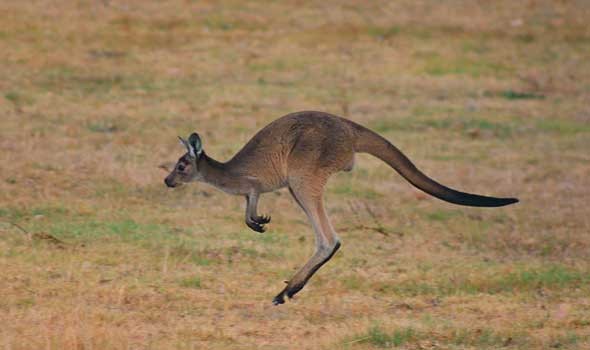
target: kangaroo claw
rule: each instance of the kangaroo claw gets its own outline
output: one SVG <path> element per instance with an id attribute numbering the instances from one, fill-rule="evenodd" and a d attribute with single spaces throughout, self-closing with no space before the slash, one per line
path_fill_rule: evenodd
<path id="1" fill-rule="evenodd" d="M 284 294 L 284 289 L 283 291 L 273 298 L 273 305 L 278 305 L 283 304 L 285 303 Z"/>
<path id="2" fill-rule="evenodd" d="M 255 221 L 258 223 L 263 225 L 269 223 L 271 221 L 271 217 L 269 216 L 258 216 L 254 218 L 254 222 Z"/>
<path id="3" fill-rule="evenodd" d="M 265 232 L 265 228 L 264 225 L 270 222 L 271 218 L 270 216 L 255 216 L 257 217 L 252 217 L 246 220 L 246 222 L 247 226 L 251 228 L 253 230 L 261 233 Z"/>
<path id="4" fill-rule="evenodd" d="M 255 221 L 248 221 L 250 220 L 246 221 L 247 226 L 251 228 L 253 230 L 260 233 L 266 232 L 265 231 L 264 225 L 259 223 Z"/>

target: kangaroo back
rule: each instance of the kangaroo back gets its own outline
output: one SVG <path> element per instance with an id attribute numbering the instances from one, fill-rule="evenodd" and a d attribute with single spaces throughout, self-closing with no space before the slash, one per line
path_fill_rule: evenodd
<path id="1" fill-rule="evenodd" d="M 424 174 L 397 148 L 384 138 L 376 133 L 368 129 L 357 124 L 353 124 L 357 132 L 357 137 L 355 145 L 355 152 L 368 153 L 384 161 L 412 184 L 423 191 L 437 198 L 454 204 L 479 207 L 496 207 L 503 206 L 518 202 L 517 198 L 501 198 L 491 197 L 461 192 L 447 187 L 435 181 Z"/>

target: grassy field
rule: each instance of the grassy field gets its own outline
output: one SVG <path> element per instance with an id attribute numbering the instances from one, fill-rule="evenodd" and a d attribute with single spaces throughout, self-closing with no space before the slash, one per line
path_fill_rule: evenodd
<path id="1" fill-rule="evenodd" d="M 319 1 L 315 2 L 169 1 L 4 1 L 0 2 L 0 346 L 5 349 L 453 349 L 590 349 L 590 49 L 590 5 L 584 1 Z M 422 170 L 444 184 L 469 192 L 521 198 L 520 204 L 498 209 L 461 208 L 424 195 L 375 158 L 359 154 L 354 172 L 336 175 L 329 184 L 325 200 L 331 218 L 342 239 L 342 248 L 295 299 L 275 308 L 270 300 L 313 251 L 313 235 L 304 215 L 285 190 L 262 196 L 259 212 L 274 217 L 266 234 L 256 234 L 243 223 L 244 201 L 198 183 L 170 190 L 162 184 L 166 173 L 158 165 L 176 160 L 183 151 L 175 137 L 199 131 L 209 155 L 227 161 L 259 128 L 288 112 L 313 109 L 339 114 L 378 131 L 405 152 Z"/>

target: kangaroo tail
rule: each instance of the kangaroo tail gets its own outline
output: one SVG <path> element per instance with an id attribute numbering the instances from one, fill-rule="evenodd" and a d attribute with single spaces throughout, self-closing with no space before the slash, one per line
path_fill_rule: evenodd
<path id="1" fill-rule="evenodd" d="M 508 205 L 520 201 L 516 198 L 503 198 L 491 197 L 461 192 L 447 187 L 435 181 L 424 174 L 397 148 L 384 138 L 376 133 L 368 129 L 357 124 L 353 124 L 358 134 L 355 146 L 355 152 L 368 153 L 384 161 L 389 165 L 414 186 L 435 197 L 454 204 L 479 207 L 496 207 Z"/>

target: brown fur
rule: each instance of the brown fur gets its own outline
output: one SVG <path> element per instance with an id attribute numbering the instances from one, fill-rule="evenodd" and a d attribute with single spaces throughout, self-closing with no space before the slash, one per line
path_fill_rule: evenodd
<path id="1" fill-rule="evenodd" d="M 370 153 L 386 162 L 415 186 L 436 197 L 456 204 L 476 206 L 499 206 L 518 202 L 513 198 L 498 198 L 482 196 L 456 191 L 437 183 L 418 170 L 407 157 L 384 138 L 364 127 L 346 119 L 321 112 L 307 111 L 286 115 L 272 122 L 261 130 L 229 161 L 221 163 L 209 157 L 200 147 L 200 138 L 194 133 L 188 141 L 183 141 L 189 152 L 180 158 L 175 168 L 165 180 L 168 187 L 175 187 L 179 182 L 202 181 L 213 185 L 226 192 L 245 196 L 247 201 L 246 224 L 256 231 L 263 232 L 265 224 L 270 223 L 270 217 L 258 216 L 256 209 L 260 194 L 287 187 L 312 224 L 316 238 L 316 252 L 311 258 L 289 281 L 287 285 L 272 301 L 276 304 L 284 304 L 284 296 L 291 297 L 299 291 L 322 265 L 330 259 L 340 246 L 339 239 L 326 214 L 323 203 L 324 188 L 329 176 L 340 171 L 350 171 L 354 164 L 354 153 L 359 152 Z M 191 140 L 197 140 L 196 147 L 190 146 Z"/>

